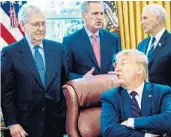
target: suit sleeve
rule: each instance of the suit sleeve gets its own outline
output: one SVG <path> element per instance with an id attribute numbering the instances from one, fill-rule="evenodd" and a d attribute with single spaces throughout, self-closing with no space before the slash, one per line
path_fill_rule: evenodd
<path id="1" fill-rule="evenodd" d="M 64 48 L 64 45 L 62 45 L 62 52 L 61 50 L 62 56 L 61 54 L 62 58 L 62 62 L 61 75 L 61 84 L 63 87 L 64 83 L 65 85 L 66 83 L 69 79 L 69 78 L 68 74 L 69 76 L 68 71 L 66 59 Z"/>
<path id="2" fill-rule="evenodd" d="M 120 37 L 118 35 L 117 41 L 117 45 L 116 52 L 117 50 L 116 54 L 117 53 L 121 51 L 121 44 Z"/>
<path id="3" fill-rule="evenodd" d="M 83 77 L 84 76 L 73 72 L 73 64 L 74 60 L 73 59 L 72 50 L 69 42 L 67 38 L 64 37 L 63 41 L 64 47 L 64 52 L 66 64 L 68 70 L 69 76 L 69 80 L 70 80 Z"/>
<path id="4" fill-rule="evenodd" d="M 139 137 L 144 137 L 145 133 L 140 132 L 136 130 L 132 129 L 120 124 L 121 122 L 119 120 L 119 115 L 121 115 L 117 113 L 115 108 L 109 100 L 108 100 L 103 94 L 101 98 L 102 102 L 102 106 L 101 119 L 101 131 L 103 136 L 106 137 L 136 137 L 134 136 Z"/>
<path id="5" fill-rule="evenodd" d="M 167 93 L 163 95 L 160 106 L 160 111 L 159 113 L 161 114 L 157 114 L 152 116 L 137 118 L 136 118 L 134 122 L 135 128 L 139 129 L 139 128 L 151 131 L 154 133 L 165 133 L 169 131 L 170 129 L 171 131 L 171 89 L 169 88 Z"/>
<path id="6" fill-rule="evenodd" d="M 1 57 L 1 94 L 2 96 L 1 101 L 2 111 L 6 127 L 17 123 L 16 118 L 16 113 L 14 107 L 15 109 L 13 102 L 14 102 L 13 98 L 14 88 L 14 75 L 13 71 L 12 60 L 5 48 L 5 49 L 2 50 Z"/>

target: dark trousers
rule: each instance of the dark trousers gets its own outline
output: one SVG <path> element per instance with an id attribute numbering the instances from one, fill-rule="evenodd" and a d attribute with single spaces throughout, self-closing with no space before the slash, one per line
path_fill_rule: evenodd
<path id="1" fill-rule="evenodd" d="M 27 127 L 23 127 L 29 135 L 28 137 L 37 137 L 37 135 L 39 136 L 40 137 L 42 134 L 42 137 L 62 137 L 66 134 L 65 127 L 65 122 L 66 108 L 64 100 L 57 103 L 49 100 L 46 101 L 45 113 L 41 113 L 40 112 L 38 116 L 38 113 L 34 113 L 35 114 L 31 117 L 35 117 L 31 123 L 33 123 L 29 126 L 32 131 L 33 132 L 29 132 L 28 128 Z M 5 133 L 5 137 L 11 137 L 8 129 L 7 131 L 6 129 Z M 37 119 L 41 118 L 39 117 L 43 118 L 42 122 L 41 124 L 40 119 L 38 123 L 39 127 L 36 126 L 37 124 L 36 118 Z M 40 125 L 44 125 L 41 131 L 36 129 L 41 129 L 40 126 Z M 36 112 L 37 109 L 39 112 L 38 108 L 35 108 L 34 112 Z M 31 133 L 35 133 L 36 135 L 32 135 Z M 43 136 L 42 133 L 40 131 L 44 132 L 43 133 Z M 40 132 L 40 135 L 38 135 L 39 134 Z M 35 121 L 35 125 L 34 123 Z"/>
<path id="2" fill-rule="evenodd" d="M 62 136 L 66 134 L 65 126 L 66 118 L 65 113 L 66 115 L 66 112 L 65 103 L 63 102 L 58 102 L 57 104 L 53 102 L 49 101 L 51 102 L 48 102 L 48 106 L 46 112 L 47 110 L 45 121 L 45 123 L 43 137 L 64 137 Z"/>

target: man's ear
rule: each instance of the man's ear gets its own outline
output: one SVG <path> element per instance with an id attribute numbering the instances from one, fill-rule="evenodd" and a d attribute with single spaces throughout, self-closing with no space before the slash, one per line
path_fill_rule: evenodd
<path id="1" fill-rule="evenodd" d="M 162 21 L 162 17 L 161 16 L 157 16 L 157 20 L 156 23 L 158 24 Z"/>
<path id="2" fill-rule="evenodd" d="M 137 74 L 142 74 L 142 69 L 141 68 L 137 68 Z"/>
<path id="3" fill-rule="evenodd" d="M 82 14 L 82 18 L 85 19 L 86 15 L 86 13 L 84 11 Z"/>

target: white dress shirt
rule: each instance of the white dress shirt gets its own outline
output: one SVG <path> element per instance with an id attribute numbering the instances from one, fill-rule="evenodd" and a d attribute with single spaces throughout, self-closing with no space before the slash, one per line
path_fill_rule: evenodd
<path id="1" fill-rule="evenodd" d="M 155 37 L 156 41 L 155 39 L 154 45 L 154 49 L 155 49 L 157 45 L 160 40 L 161 36 L 162 36 L 166 29 L 164 28 L 158 33 L 156 34 L 158 35 L 153 36 L 152 35 L 149 43 L 148 46 L 146 53 L 146 55 L 147 55 L 151 47 L 150 48 L 152 41 L 152 37 Z M 161 46 L 160 42 L 159 45 L 160 46 Z"/>

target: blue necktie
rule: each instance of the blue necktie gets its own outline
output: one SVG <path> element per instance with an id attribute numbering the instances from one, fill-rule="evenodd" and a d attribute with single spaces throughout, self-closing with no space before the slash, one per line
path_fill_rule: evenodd
<path id="1" fill-rule="evenodd" d="M 139 117 L 140 117 L 141 110 L 140 109 L 137 101 L 135 97 L 137 94 L 137 92 L 133 91 L 129 94 L 132 96 L 131 105 L 132 111 L 132 115 L 134 118 Z"/>
<path id="2" fill-rule="evenodd" d="M 150 60 L 154 52 L 155 48 L 154 47 L 154 43 L 156 39 L 154 38 L 156 37 L 152 37 L 152 41 L 150 46 L 150 50 L 149 50 L 147 55 L 148 59 L 149 60 Z"/>
<path id="3" fill-rule="evenodd" d="M 35 51 L 34 58 L 36 65 L 38 71 L 42 82 L 43 86 L 45 86 L 45 68 L 42 56 L 39 51 L 38 49 L 41 47 L 38 46 L 36 46 L 34 47 Z"/>

